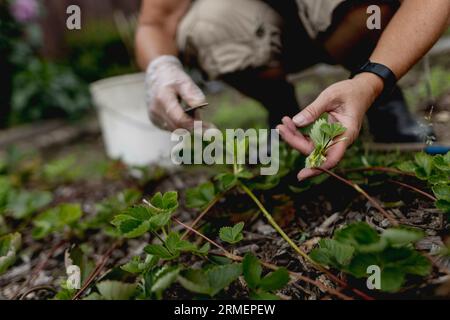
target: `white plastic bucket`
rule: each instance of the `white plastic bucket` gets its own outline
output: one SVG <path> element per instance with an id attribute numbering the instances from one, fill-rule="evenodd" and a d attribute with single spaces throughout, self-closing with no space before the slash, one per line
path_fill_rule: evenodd
<path id="1" fill-rule="evenodd" d="M 133 74 L 110 78 L 93 83 L 90 88 L 97 111 L 108 156 L 113 159 L 119 159 L 129 166 L 142 166 L 153 164 L 168 168 L 173 166 L 170 155 L 173 144 L 170 140 L 170 133 L 162 130 L 153 125 L 149 119 L 145 102 L 145 74 Z"/>

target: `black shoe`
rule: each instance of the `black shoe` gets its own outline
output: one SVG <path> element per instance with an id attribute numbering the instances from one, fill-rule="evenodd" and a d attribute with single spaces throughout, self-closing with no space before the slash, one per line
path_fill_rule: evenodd
<path id="1" fill-rule="evenodd" d="M 425 142 L 430 139 L 434 139 L 434 133 L 431 127 L 418 121 L 409 111 L 403 94 L 400 88 L 397 86 L 389 98 L 371 107 L 367 113 L 369 125 L 369 129 L 374 138 L 374 142 L 385 143 L 404 143 Z"/>

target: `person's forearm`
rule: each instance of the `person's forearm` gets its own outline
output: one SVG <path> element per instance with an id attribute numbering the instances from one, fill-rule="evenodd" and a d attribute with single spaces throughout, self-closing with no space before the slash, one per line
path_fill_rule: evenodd
<path id="1" fill-rule="evenodd" d="M 143 0 L 139 22 L 136 34 L 136 56 L 139 66 L 145 70 L 151 61 L 157 57 L 163 55 L 177 55 L 178 51 L 176 43 L 176 36 L 178 25 L 190 6 L 191 0 Z"/>
<path id="2" fill-rule="evenodd" d="M 163 55 L 177 55 L 178 51 L 173 34 L 168 34 L 161 28 L 154 26 L 142 25 L 144 26 L 139 26 L 136 35 L 136 54 L 138 63 L 141 69 L 145 70 L 151 61 L 157 57 Z"/>
<path id="3" fill-rule="evenodd" d="M 418 0 L 403 0 L 402 5 L 391 21 L 381 37 L 377 46 L 370 59 L 371 61 L 383 64 L 389 67 L 396 75 L 398 79 L 402 78 L 431 48 L 436 42 L 445 30 L 448 25 L 450 10 L 450 0 L 434 0 L 430 1 Z"/>

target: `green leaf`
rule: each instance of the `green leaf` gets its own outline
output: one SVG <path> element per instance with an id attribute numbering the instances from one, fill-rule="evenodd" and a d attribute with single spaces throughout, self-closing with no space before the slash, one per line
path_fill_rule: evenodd
<path id="1" fill-rule="evenodd" d="M 157 215 L 150 218 L 149 221 L 149 230 L 153 231 L 157 231 L 168 224 L 172 215 L 172 212 L 168 211 L 167 212 L 161 213 Z"/>
<path id="2" fill-rule="evenodd" d="M 134 206 L 126 209 L 123 213 L 125 215 L 129 216 L 134 219 L 141 221 L 149 220 L 153 215 L 151 211 L 147 206 L 141 205 L 139 206 Z"/>
<path id="3" fill-rule="evenodd" d="M 325 146 L 325 134 L 323 130 L 322 132 L 322 125 L 327 124 L 327 120 L 322 118 L 316 121 L 311 129 L 309 136 L 313 142 L 316 147 L 321 146 Z"/>
<path id="4" fill-rule="evenodd" d="M 371 227 L 366 223 L 362 222 L 358 222 L 349 225 L 337 231 L 334 236 L 334 239 L 341 243 L 349 245 L 355 248 L 355 250 L 362 252 L 378 252 L 383 250 L 386 244 L 380 237 L 376 230 Z"/>
<path id="5" fill-rule="evenodd" d="M 424 237 L 424 233 L 417 229 L 405 228 L 391 228 L 386 230 L 382 233 L 381 237 L 385 239 L 392 245 L 401 246 L 416 242 L 420 240 Z"/>
<path id="6" fill-rule="evenodd" d="M 163 196 L 162 203 L 163 201 L 163 207 L 165 210 L 174 211 L 178 206 L 178 193 L 173 191 L 171 192 L 166 192 Z"/>
<path id="7" fill-rule="evenodd" d="M 221 266 L 217 266 L 209 269 L 206 271 L 206 275 L 209 284 L 210 290 L 209 295 L 214 296 L 228 286 L 238 278 L 242 273 L 242 268 L 241 264 L 235 264 L 230 264 Z"/>
<path id="8" fill-rule="evenodd" d="M 160 293 L 162 292 L 171 286 L 177 279 L 180 271 L 180 267 L 169 267 L 165 269 L 164 269 L 156 275 L 156 279 L 153 284 L 151 288 L 151 291 L 156 293 Z"/>
<path id="9" fill-rule="evenodd" d="M 207 278 L 203 270 L 195 269 L 190 269 L 185 271 L 180 275 L 178 277 L 178 281 L 185 289 L 190 291 L 196 293 L 207 295 L 210 295 L 211 289 Z"/>
<path id="10" fill-rule="evenodd" d="M 11 191 L 8 198 L 7 202 L 8 202 L 6 210 L 10 213 L 13 218 L 18 220 L 23 219 L 27 217 L 33 213 L 45 207 L 50 204 L 53 198 L 52 194 L 48 192 L 30 192 L 22 190 L 20 191 Z"/>
<path id="11" fill-rule="evenodd" d="M 6 271 L 11 265 L 13 265 L 16 259 L 17 253 L 21 246 L 22 240 L 20 233 L 13 233 L 0 238 L 0 275 Z"/>
<path id="12" fill-rule="evenodd" d="M 445 213 L 450 213 L 450 201 L 442 200 L 437 200 L 435 204 L 438 209 Z"/>
<path id="13" fill-rule="evenodd" d="M 81 218 L 82 214 L 81 206 L 78 204 L 63 204 L 42 213 L 35 218 L 33 222 L 35 226 L 32 233 L 35 239 L 41 239 L 45 237 L 51 233 L 60 231 L 69 226 L 73 226 Z"/>
<path id="14" fill-rule="evenodd" d="M 323 265 L 332 266 L 338 268 L 345 266 L 349 264 L 353 256 L 355 249 L 350 245 L 344 244 L 332 239 L 323 239 L 319 243 L 320 247 L 311 251 L 310 256 L 313 260 Z"/>
<path id="15" fill-rule="evenodd" d="M 387 292 L 396 292 L 401 289 L 402 286 L 405 280 L 405 275 L 399 268 L 393 267 L 388 267 L 390 268 L 386 268 L 381 271 L 381 290 Z"/>
<path id="16" fill-rule="evenodd" d="M 242 264 L 242 266 L 244 278 L 249 288 L 254 289 L 258 287 L 261 280 L 262 269 L 261 265 L 259 261 L 253 254 L 249 253 L 247 253 L 244 258 Z"/>
<path id="17" fill-rule="evenodd" d="M 321 129 L 326 137 L 331 140 L 345 133 L 346 129 L 346 128 L 341 125 L 342 124 L 335 122 L 337 123 L 328 123 L 322 124 Z"/>
<path id="18" fill-rule="evenodd" d="M 235 187 L 238 181 L 237 177 L 233 174 L 229 173 L 224 173 L 216 176 L 215 179 L 217 182 L 218 190 L 221 192 L 225 192 Z"/>
<path id="19" fill-rule="evenodd" d="M 243 236 L 242 231 L 244 227 L 244 224 L 245 223 L 241 222 L 232 227 L 222 227 L 219 232 L 219 236 L 221 240 L 228 243 L 233 244 L 240 242 L 243 238 Z"/>
<path id="20" fill-rule="evenodd" d="M 167 192 L 163 194 L 159 192 L 154 195 L 150 201 L 151 207 L 150 209 L 154 209 L 156 215 L 156 213 L 160 213 L 164 211 L 168 211 L 173 212 L 178 208 L 178 193 L 176 192 Z"/>
<path id="21" fill-rule="evenodd" d="M 198 255 L 203 256 L 207 255 L 211 247 L 209 243 L 207 242 L 201 247 L 192 251 L 193 253 Z"/>
<path id="22" fill-rule="evenodd" d="M 414 173 L 417 168 L 417 165 L 412 161 L 404 161 L 397 165 L 397 168 L 402 171 L 405 172 L 410 173 Z"/>
<path id="23" fill-rule="evenodd" d="M 418 178 L 422 179 L 426 179 L 430 177 L 432 173 L 433 167 L 433 158 L 430 156 L 422 152 L 423 153 L 417 153 L 415 156 L 415 161 L 418 167 L 415 171 Z"/>
<path id="24" fill-rule="evenodd" d="M 180 235 L 179 234 L 175 232 L 171 232 L 168 236 L 166 240 L 166 245 L 169 250 L 173 253 L 186 252 L 191 252 L 196 250 L 197 248 L 194 244 L 186 240 L 182 240 Z"/>
<path id="25" fill-rule="evenodd" d="M 348 272 L 357 278 L 365 278 L 368 276 L 367 271 L 368 266 L 375 265 L 380 266 L 381 263 L 379 259 L 377 254 L 369 253 L 358 253 L 354 255 L 354 256 L 349 265 L 344 269 Z"/>
<path id="26" fill-rule="evenodd" d="M 159 259 L 159 258 L 151 255 L 147 255 L 145 259 L 146 260 L 143 260 L 138 256 L 133 257 L 129 262 L 121 266 L 120 268 L 125 271 L 134 274 L 140 274 L 145 272 L 156 265 Z"/>
<path id="27" fill-rule="evenodd" d="M 96 285 L 99 292 L 102 298 L 106 300 L 128 300 L 132 298 L 136 290 L 137 286 L 138 285 L 134 284 L 125 283 L 117 281 L 106 280 L 101 282 Z"/>
<path id="28" fill-rule="evenodd" d="M 227 287 L 239 277 L 242 273 L 242 268 L 241 264 L 233 263 L 225 265 L 211 267 L 205 271 L 192 269 L 186 271 L 178 277 L 178 280 L 183 287 L 190 291 L 202 294 L 206 294 L 212 297 Z"/>
<path id="29" fill-rule="evenodd" d="M 186 206 L 190 208 L 203 208 L 207 206 L 212 202 L 216 195 L 214 185 L 210 182 L 201 185 L 196 188 L 188 189 L 186 193 Z"/>
<path id="30" fill-rule="evenodd" d="M 250 294 L 250 298 L 253 300 L 262 300 L 269 301 L 280 300 L 280 298 L 276 295 L 272 294 L 262 290 L 257 290 L 259 291 L 252 291 Z"/>
<path id="31" fill-rule="evenodd" d="M 289 273 L 286 269 L 282 267 L 271 273 L 270 273 L 264 277 L 261 281 L 259 286 L 264 290 L 269 291 L 273 291 L 281 289 L 287 285 L 290 279 Z"/>
<path id="32" fill-rule="evenodd" d="M 150 221 L 142 221 L 135 218 L 129 215 L 117 215 L 111 223 L 117 227 L 121 235 L 127 238 L 136 238 L 141 236 L 149 230 L 150 226 Z"/>
<path id="33" fill-rule="evenodd" d="M 164 260 L 171 260 L 176 258 L 179 256 L 179 252 L 171 253 L 167 248 L 162 245 L 150 244 L 145 247 L 144 250 L 147 254 L 153 255 Z"/>
<path id="34" fill-rule="evenodd" d="M 450 151 L 446 156 L 438 155 L 433 158 L 433 163 L 436 168 L 441 171 L 448 173 L 450 172 L 450 155 L 449 157 Z"/>
<path id="35" fill-rule="evenodd" d="M 444 184 L 440 184 L 433 186 L 432 190 L 437 199 L 440 200 L 450 201 L 450 185 Z"/>

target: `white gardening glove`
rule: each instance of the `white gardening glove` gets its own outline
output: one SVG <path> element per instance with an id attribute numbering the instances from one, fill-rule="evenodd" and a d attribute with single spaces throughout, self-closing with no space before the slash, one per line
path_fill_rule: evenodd
<path id="1" fill-rule="evenodd" d="M 192 130 L 194 126 L 194 119 L 186 114 L 179 101 L 179 97 L 190 107 L 196 107 L 205 104 L 205 96 L 199 88 L 193 81 L 184 71 L 181 63 L 175 56 L 165 55 L 157 58 L 151 62 L 147 69 L 146 77 L 147 103 L 151 120 L 155 125 L 164 130 L 168 130 L 172 131 L 181 128 Z"/>

